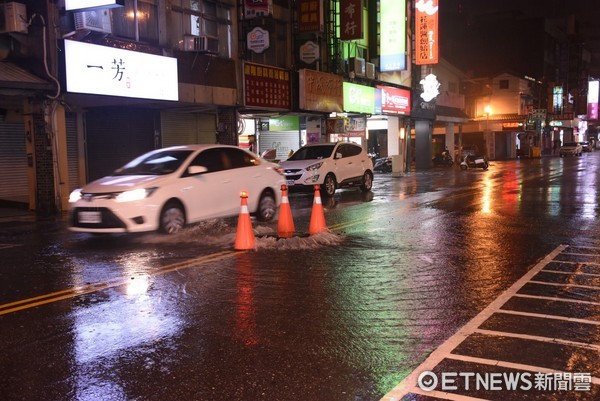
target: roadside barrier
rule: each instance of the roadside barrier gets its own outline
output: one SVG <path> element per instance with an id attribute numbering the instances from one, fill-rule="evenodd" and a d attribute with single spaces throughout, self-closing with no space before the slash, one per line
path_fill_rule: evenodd
<path id="1" fill-rule="evenodd" d="M 309 227 L 309 235 L 317 234 L 328 231 L 325 220 L 323 207 L 320 195 L 320 188 L 319 184 L 314 186 L 315 191 L 314 198 Z"/>
<path id="2" fill-rule="evenodd" d="M 253 230 L 247 202 L 248 194 L 245 192 L 241 192 L 240 196 L 241 200 L 241 204 L 240 213 L 238 219 L 238 223 L 235 243 L 234 248 L 236 250 L 246 250 L 255 249 L 255 238 Z"/>
<path id="3" fill-rule="evenodd" d="M 278 234 L 279 238 L 289 238 L 293 237 L 295 231 L 295 227 L 288 198 L 288 190 L 286 184 L 281 185 L 282 196 L 279 213 L 278 226 Z"/>

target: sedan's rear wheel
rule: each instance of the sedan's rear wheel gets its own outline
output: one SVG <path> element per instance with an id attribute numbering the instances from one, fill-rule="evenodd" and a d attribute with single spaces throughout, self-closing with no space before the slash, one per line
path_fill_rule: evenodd
<path id="1" fill-rule="evenodd" d="M 163 208 L 160 215 L 160 231 L 167 234 L 173 234 L 178 232 L 182 230 L 185 225 L 185 214 L 182 207 L 179 203 L 175 202 L 168 202 Z"/>
<path id="2" fill-rule="evenodd" d="M 326 176 L 322 185 L 321 186 L 321 191 L 324 197 L 333 197 L 335 193 L 336 187 L 336 181 L 334 176 L 331 173 Z"/>

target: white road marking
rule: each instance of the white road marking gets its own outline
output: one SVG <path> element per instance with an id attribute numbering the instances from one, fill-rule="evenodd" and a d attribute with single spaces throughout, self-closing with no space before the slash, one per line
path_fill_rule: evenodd
<path id="1" fill-rule="evenodd" d="M 584 343 L 556 338 L 531 335 L 508 332 L 492 330 L 480 329 L 476 329 L 475 332 L 476 333 L 482 334 L 490 336 L 507 337 L 520 339 L 531 340 L 541 342 L 552 343 L 589 349 L 596 350 L 600 351 L 600 345 Z"/>
<path id="2" fill-rule="evenodd" d="M 587 276 L 600 277 L 600 274 L 593 273 L 579 272 L 558 271 L 556 270 L 542 270 L 541 273 L 546 273 L 559 274 L 566 275 L 583 276 Z"/>
<path id="3" fill-rule="evenodd" d="M 523 276 L 507 290 L 503 293 L 444 343 L 430 354 L 428 358 L 408 375 L 405 379 L 383 397 L 380 401 L 398 401 L 407 394 L 418 390 L 417 381 L 419 374 L 424 371 L 430 371 L 442 361 L 446 356 L 469 336 L 475 332 L 479 326 L 489 318 L 494 312 L 498 310 L 526 284 L 530 280 L 568 246 L 560 245 Z"/>
<path id="4" fill-rule="evenodd" d="M 544 296 L 531 295 L 525 294 L 515 294 L 514 297 L 525 298 L 536 299 L 553 301 L 562 302 L 579 303 L 589 305 L 596 305 L 600 306 L 600 302 L 587 301 L 564 298 Z"/>
<path id="5" fill-rule="evenodd" d="M 562 316 L 558 315 L 554 315 L 534 313 L 505 309 L 501 309 L 496 312 L 499 313 L 508 314 L 521 316 L 542 318 L 547 319 L 558 320 L 570 322 L 586 324 L 595 325 L 600 325 L 600 321 L 595 321 L 584 319 L 575 318 Z"/>
<path id="6" fill-rule="evenodd" d="M 582 285 L 570 284 L 556 283 L 540 281 L 532 280 L 528 282 L 534 284 L 553 286 L 560 287 L 566 287 L 579 288 L 596 290 L 600 290 L 600 286 L 594 286 Z"/>

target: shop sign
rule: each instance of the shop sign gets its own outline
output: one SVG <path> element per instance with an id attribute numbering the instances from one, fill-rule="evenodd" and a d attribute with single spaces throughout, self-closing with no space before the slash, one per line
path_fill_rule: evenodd
<path id="1" fill-rule="evenodd" d="M 502 129 L 505 130 L 518 130 L 523 128 L 524 124 L 521 122 L 506 122 L 502 123 Z"/>
<path id="2" fill-rule="evenodd" d="M 340 0 L 340 39 L 342 40 L 363 39 L 363 13 L 362 0 Z"/>
<path id="3" fill-rule="evenodd" d="M 342 112 L 344 103 L 343 78 L 342 76 L 302 68 L 299 72 L 299 109 L 323 112 Z"/>
<path id="4" fill-rule="evenodd" d="M 288 70 L 270 66 L 246 62 L 244 64 L 244 104 L 248 107 L 254 107 L 289 110 L 291 105 L 290 100 L 290 74 Z"/>
<path id="5" fill-rule="evenodd" d="M 322 32 L 324 27 L 323 5 L 321 0 L 297 0 L 298 22 L 298 31 L 301 33 L 318 32 Z"/>
<path id="6" fill-rule="evenodd" d="M 438 0 L 418 0 L 415 4 L 415 31 L 416 38 L 415 61 L 416 65 L 435 64 L 439 62 L 438 36 L 438 17 L 439 13 Z"/>
<path id="7" fill-rule="evenodd" d="M 68 92 L 150 99 L 178 101 L 178 85 L 177 62 L 176 58 L 161 56 L 70 40 L 65 40 L 64 45 L 66 80 L 66 88 Z"/>
<path id="8" fill-rule="evenodd" d="M 311 64 L 320 58 L 320 48 L 314 41 L 308 41 L 302 45 L 299 50 L 300 60 L 306 64 Z"/>
<path id="9" fill-rule="evenodd" d="M 588 104 L 588 120 L 598 120 L 598 108 L 600 85 L 600 81 L 588 81 L 588 98 L 587 100 Z"/>
<path id="10" fill-rule="evenodd" d="M 344 107 L 344 111 L 349 112 L 353 112 L 369 114 L 375 114 L 375 88 L 367 86 L 344 82 L 343 85 Z"/>
<path id="11" fill-rule="evenodd" d="M 381 17 L 380 26 L 380 72 L 388 72 L 406 70 L 406 55 L 407 51 L 406 44 L 407 40 L 406 27 L 406 0 L 380 0 L 380 13 Z"/>
<path id="12" fill-rule="evenodd" d="M 245 0 L 244 5 L 244 18 L 247 19 L 260 18 L 264 17 L 271 16 L 273 12 L 273 0 Z"/>
<path id="13" fill-rule="evenodd" d="M 269 48 L 270 44 L 269 37 L 269 32 L 259 27 L 256 27 L 247 33 L 247 45 L 250 50 L 256 53 L 261 53 L 265 50 Z"/>
<path id="14" fill-rule="evenodd" d="M 82 11 L 87 10 L 91 10 L 99 8 L 104 8 L 123 7 L 125 0 L 65 0 L 65 11 L 76 10 Z"/>
<path id="15" fill-rule="evenodd" d="M 386 114 L 400 114 L 404 115 L 410 113 L 410 98 L 411 94 L 409 90 L 386 86 L 377 86 L 377 88 L 381 90 L 381 113 Z"/>
<path id="16" fill-rule="evenodd" d="M 288 116 L 284 117 L 270 118 L 269 123 L 268 131 L 277 131 L 275 132 L 284 131 L 300 131 L 300 126 L 299 117 L 295 116 Z"/>

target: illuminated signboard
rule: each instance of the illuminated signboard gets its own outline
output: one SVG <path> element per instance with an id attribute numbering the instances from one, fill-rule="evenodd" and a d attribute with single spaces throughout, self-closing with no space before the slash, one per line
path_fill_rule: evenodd
<path id="1" fill-rule="evenodd" d="M 344 111 L 349 112 L 353 112 L 369 114 L 375 114 L 375 88 L 346 82 L 344 82 L 343 85 L 344 107 Z"/>
<path id="2" fill-rule="evenodd" d="M 600 86 L 600 81 L 588 81 L 588 120 L 598 120 L 598 105 Z"/>
<path id="3" fill-rule="evenodd" d="M 411 94 L 409 90 L 385 86 L 377 86 L 377 88 L 381 90 L 381 113 L 386 114 L 408 114 L 411 108 L 410 99 Z"/>
<path id="4" fill-rule="evenodd" d="M 363 39 L 363 15 L 362 0 L 340 0 L 340 40 Z"/>
<path id="5" fill-rule="evenodd" d="M 553 100 L 554 112 L 557 113 L 561 113 L 563 108 L 563 87 L 561 86 L 554 86 L 553 89 Z"/>
<path id="6" fill-rule="evenodd" d="M 343 76 L 307 69 L 303 69 L 299 71 L 299 105 L 300 109 L 323 112 L 342 112 L 344 99 L 343 94 Z"/>
<path id="7" fill-rule="evenodd" d="M 436 64 L 439 60 L 438 37 L 438 17 L 439 13 L 438 0 L 418 0 L 415 4 L 415 35 L 416 39 L 415 62 L 417 65 L 432 64 Z"/>
<path id="8" fill-rule="evenodd" d="M 380 0 L 380 29 L 381 33 L 380 38 L 380 72 L 386 72 L 406 70 L 406 0 Z"/>
<path id="9" fill-rule="evenodd" d="M 244 18 L 249 19 L 267 17 L 273 14 L 273 0 L 245 0 L 244 5 Z"/>
<path id="10" fill-rule="evenodd" d="M 90 10 L 96 8 L 101 8 L 120 7 L 124 6 L 124 0 L 65 0 L 65 10 Z"/>
<path id="11" fill-rule="evenodd" d="M 300 33 L 315 32 L 319 32 L 323 31 L 324 23 L 322 0 L 298 0 L 297 4 L 298 20 L 298 30 Z"/>
<path id="12" fill-rule="evenodd" d="M 69 40 L 65 40 L 64 45 L 67 92 L 118 96 L 136 98 L 167 100 L 178 101 L 178 85 L 177 62 L 176 58 L 167 57 L 103 46 Z"/>
<path id="13" fill-rule="evenodd" d="M 249 107 L 255 107 L 290 110 L 290 99 L 290 74 L 288 70 L 254 63 L 244 62 L 244 93 L 245 105 Z"/>
<path id="14" fill-rule="evenodd" d="M 507 130 L 522 129 L 524 125 L 522 122 L 506 122 L 502 123 L 502 128 L 503 130 Z"/>

